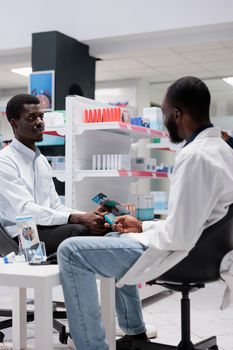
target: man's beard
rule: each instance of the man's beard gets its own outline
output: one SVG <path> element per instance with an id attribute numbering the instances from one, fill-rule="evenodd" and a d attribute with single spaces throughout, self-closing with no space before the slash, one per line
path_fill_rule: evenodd
<path id="1" fill-rule="evenodd" d="M 166 124 L 166 127 L 169 133 L 169 137 L 171 141 L 172 142 L 177 144 L 178 143 L 182 142 L 184 139 L 179 136 L 178 131 L 177 125 L 173 119 L 171 118 L 169 118 Z"/>

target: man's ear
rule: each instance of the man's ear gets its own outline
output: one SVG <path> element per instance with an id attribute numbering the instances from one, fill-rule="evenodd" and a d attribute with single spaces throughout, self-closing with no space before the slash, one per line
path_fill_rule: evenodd
<path id="1" fill-rule="evenodd" d="M 17 123 L 15 119 L 11 119 L 10 123 L 13 129 L 16 129 L 17 127 Z"/>
<path id="2" fill-rule="evenodd" d="M 182 119 L 182 114 L 179 109 L 175 108 L 174 111 L 175 122 L 176 121 L 180 121 L 181 117 Z"/>

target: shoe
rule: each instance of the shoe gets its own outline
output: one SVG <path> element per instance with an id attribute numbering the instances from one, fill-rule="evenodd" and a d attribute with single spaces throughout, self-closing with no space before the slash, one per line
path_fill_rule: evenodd
<path id="1" fill-rule="evenodd" d="M 146 331 L 147 337 L 150 339 L 159 337 L 158 336 L 158 332 L 156 328 L 154 326 L 146 324 L 147 333 Z M 122 337 L 126 334 L 118 327 L 120 326 L 116 326 L 116 336 L 121 337 Z"/>
<path id="2" fill-rule="evenodd" d="M 128 340 L 126 335 L 121 338 L 116 340 L 116 350 L 132 350 L 132 341 L 128 341 Z"/>
<path id="3" fill-rule="evenodd" d="M 133 349 L 133 345 L 136 340 L 135 338 L 132 342 L 132 340 L 128 340 L 128 336 L 126 335 L 116 341 L 116 350 L 131 350 Z M 143 343 L 148 342 L 150 342 L 150 340 L 137 339 L 137 341 L 143 341 Z"/>
<path id="4" fill-rule="evenodd" d="M 68 335 L 67 344 L 67 349 L 72 350 L 76 350 L 76 348 L 71 337 L 69 336 Z"/>

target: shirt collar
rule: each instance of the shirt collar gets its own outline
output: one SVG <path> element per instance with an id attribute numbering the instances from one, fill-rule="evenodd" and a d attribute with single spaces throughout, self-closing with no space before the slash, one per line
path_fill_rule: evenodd
<path id="1" fill-rule="evenodd" d="M 26 146 L 18 140 L 15 138 L 14 137 L 11 143 L 12 146 L 19 151 L 29 158 L 32 159 L 36 158 L 34 157 L 39 157 L 41 153 L 37 146 L 35 150 L 36 151 L 34 151 Z"/>
<path id="2" fill-rule="evenodd" d="M 212 123 L 208 123 L 206 124 L 205 124 L 201 126 L 194 132 L 193 133 L 186 141 L 186 142 L 183 147 L 184 147 L 193 141 L 197 136 L 199 134 L 206 129 L 211 127 L 215 127 L 214 126 Z"/>

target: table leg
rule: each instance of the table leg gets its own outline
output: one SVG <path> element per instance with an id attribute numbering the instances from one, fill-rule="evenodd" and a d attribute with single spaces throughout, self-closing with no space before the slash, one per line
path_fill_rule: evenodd
<path id="1" fill-rule="evenodd" d="M 26 288 L 13 288 L 12 298 L 13 297 L 12 304 L 12 308 L 13 330 L 13 348 L 14 350 L 18 350 L 25 349 L 26 347 L 26 335 L 27 331 L 26 312 Z"/>
<path id="2" fill-rule="evenodd" d="M 41 285 L 36 287 L 35 288 L 35 350 L 51 350 L 53 347 L 53 333 L 52 335 L 53 328 L 52 324 L 53 320 L 52 311 L 52 288 L 45 285 Z"/>
<path id="3" fill-rule="evenodd" d="M 101 277 L 100 280 L 100 286 L 101 304 L 101 308 L 103 321 L 105 328 L 106 336 L 109 346 L 110 350 L 116 350 L 115 331 L 115 279 L 113 278 L 105 278 Z"/>

